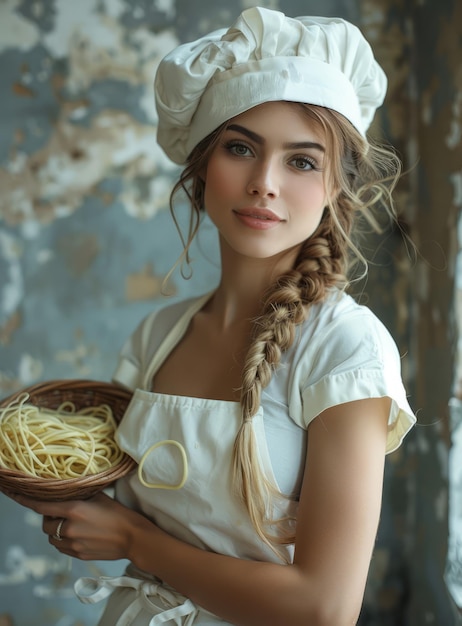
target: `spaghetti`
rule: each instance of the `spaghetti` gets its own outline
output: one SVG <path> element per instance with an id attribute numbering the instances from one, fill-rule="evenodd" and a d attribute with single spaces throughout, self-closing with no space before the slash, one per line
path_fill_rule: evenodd
<path id="1" fill-rule="evenodd" d="M 40 407 L 28 403 L 29 397 L 27 393 L 20 396 L 5 407 L 0 409 L 0 467 L 35 477 L 61 479 L 75 478 L 99 473 L 114 466 L 122 460 L 123 454 L 114 439 L 116 423 L 109 405 L 103 404 L 77 410 L 74 403 L 68 401 L 63 403 L 56 409 Z"/>

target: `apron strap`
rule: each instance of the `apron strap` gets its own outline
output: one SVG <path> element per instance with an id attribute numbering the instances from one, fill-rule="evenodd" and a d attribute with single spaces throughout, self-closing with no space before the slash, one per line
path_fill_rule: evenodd
<path id="1" fill-rule="evenodd" d="M 171 620 L 179 626 L 192 626 L 199 610 L 191 600 L 179 594 L 164 587 L 158 583 L 129 576 L 111 577 L 102 576 L 97 578 L 81 577 L 74 584 L 75 593 L 82 603 L 93 604 L 104 600 L 118 587 L 126 587 L 134 589 L 137 593 L 134 599 L 123 612 L 114 626 L 129 626 L 142 609 L 155 610 L 156 614 L 149 620 L 149 626 L 157 626 Z M 149 596 L 159 598 L 169 607 L 159 613 L 160 608 L 149 600 Z M 185 621 L 181 621 L 183 617 L 187 617 Z"/>

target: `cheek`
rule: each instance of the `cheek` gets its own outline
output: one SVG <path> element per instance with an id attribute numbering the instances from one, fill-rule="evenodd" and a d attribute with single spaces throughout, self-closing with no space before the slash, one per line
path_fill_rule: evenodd
<path id="1" fill-rule="evenodd" d="M 231 195 L 237 191 L 238 182 L 234 172 L 232 172 L 230 167 L 224 167 L 221 163 L 211 162 L 207 168 L 205 179 L 205 201 L 220 197 L 224 198 Z"/>
<path id="2" fill-rule="evenodd" d="M 304 206 L 311 212 L 319 210 L 323 210 L 327 203 L 327 196 L 324 184 L 320 181 L 313 184 L 313 181 L 307 186 L 302 180 L 299 184 L 295 183 L 291 184 L 288 188 L 290 194 L 289 199 L 290 204 L 295 207 L 303 207 Z"/>

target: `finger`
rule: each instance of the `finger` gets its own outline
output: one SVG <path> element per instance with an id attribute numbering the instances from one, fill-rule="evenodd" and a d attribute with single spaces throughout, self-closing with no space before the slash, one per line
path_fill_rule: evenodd
<path id="1" fill-rule="evenodd" d="M 59 502 L 38 500 L 18 494 L 13 494 L 9 496 L 19 504 L 30 509 L 43 516 L 56 517 L 66 517 L 66 512 L 69 510 L 70 502 Z"/>
<path id="2" fill-rule="evenodd" d="M 12 492 L 4 491 L 5 495 L 17 502 L 19 504 L 26 507 L 38 512 L 40 512 L 36 509 L 40 507 L 41 502 L 32 498 L 27 497 L 23 495 Z"/>
<path id="3" fill-rule="evenodd" d="M 61 520 L 65 519 L 64 517 L 60 517 L 44 516 L 42 523 L 42 529 L 44 533 L 50 536 L 56 534 L 56 530 Z"/>

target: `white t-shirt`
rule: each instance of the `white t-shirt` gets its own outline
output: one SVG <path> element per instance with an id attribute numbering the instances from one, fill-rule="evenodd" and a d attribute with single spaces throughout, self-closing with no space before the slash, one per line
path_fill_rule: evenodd
<path id="1" fill-rule="evenodd" d="M 306 321 L 298 326 L 294 343 L 282 356 L 281 362 L 263 393 L 261 402 L 264 410 L 264 424 L 268 449 L 275 477 L 282 493 L 295 496 L 299 494 L 305 463 L 307 428 L 311 421 L 327 408 L 343 403 L 367 398 L 388 397 L 392 400 L 386 453 L 394 451 L 417 420 L 409 405 L 401 376 L 401 360 L 395 343 L 387 329 L 367 307 L 358 304 L 347 294 L 333 289 L 327 301 L 313 306 Z M 153 376 L 164 360 L 182 337 L 195 313 L 201 309 L 211 294 L 173 304 L 148 315 L 124 345 L 113 380 L 130 389 L 151 390 Z"/>

